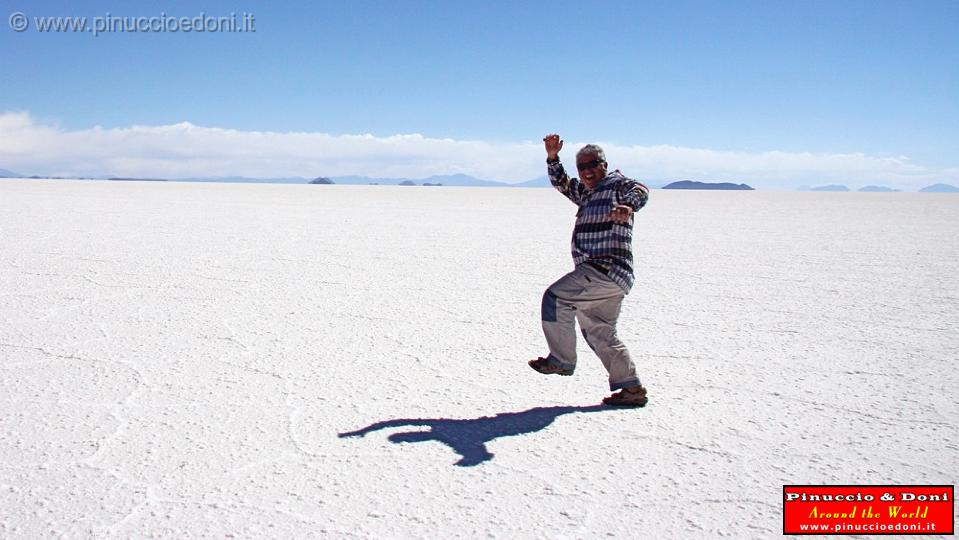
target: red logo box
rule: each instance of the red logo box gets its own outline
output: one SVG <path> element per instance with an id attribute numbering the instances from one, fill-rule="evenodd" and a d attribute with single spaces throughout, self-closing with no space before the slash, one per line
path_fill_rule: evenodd
<path id="1" fill-rule="evenodd" d="M 783 535 L 954 535 L 954 485 L 783 485 Z"/>

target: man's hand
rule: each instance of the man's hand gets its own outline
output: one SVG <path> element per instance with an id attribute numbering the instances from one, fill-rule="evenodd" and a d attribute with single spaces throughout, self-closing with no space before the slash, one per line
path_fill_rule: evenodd
<path id="1" fill-rule="evenodd" d="M 633 208 L 627 205 L 621 204 L 615 204 L 607 217 L 619 224 L 626 224 L 633 213 Z"/>
<path id="2" fill-rule="evenodd" d="M 563 142 L 558 134 L 550 134 L 543 138 L 548 159 L 552 161 L 558 159 L 561 150 L 563 146 Z"/>

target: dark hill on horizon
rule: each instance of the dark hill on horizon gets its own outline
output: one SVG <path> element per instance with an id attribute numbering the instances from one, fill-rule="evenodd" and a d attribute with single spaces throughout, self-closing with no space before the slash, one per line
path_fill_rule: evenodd
<path id="1" fill-rule="evenodd" d="M 948 193 L 959 193 L 959 187 L 954 186 L 940 183 L 928 186 L 919 190 L 921 192 Z"/>
<path id="2" fill-rule="evenodd" d="M 857 191 L 862 192 L 874 192 L 872 193 L 881 192 L 900 192 L 901 190 L 890 188 L 886 186 L 869 185 L 861 188 Z"/>
<path id="3" fill-rule="evenodd" d="M 712 183 L 693 181 L 677 181 L 663 186 L 662 189 L 678 189 L 701 190 L 755 190 L 746 184 L 722 183 Z"/>

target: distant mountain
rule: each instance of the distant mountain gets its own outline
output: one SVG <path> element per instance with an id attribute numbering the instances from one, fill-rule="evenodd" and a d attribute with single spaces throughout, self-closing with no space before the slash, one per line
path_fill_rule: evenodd
<path id="1" fill-rule="evenodd" d="M 114 181 L 141 181 L 160 182 L 164 182 L 168 181 L 167 179 L 145 178 L 121 177 L 111 177 L 107 180 Z"/>
<path id="2" fill-rule="evenodd" d="M 840 192 L 846 192 L 850 191 L 848 187 L 844 185 L 827 185 L 823 186 L 819 186 L 811 188 L 811 191 L 817 191 Z"/>
<path id="3" fill-rule="evenodd" d="M 0 178 L 23 178 L 24 175 L 11 171 L 4 169 L 0 169 Z"/>
<path id="4" fill-rule="evenodd" d="M 352 176 L 331 177 L 337 184 L 352 185 L 411 185 L 405 182 L 416 184 L 426 184 L 463 187 L 509 187 L 515 185 L 503 182 L 484 180 L 463 174 L 455 174 L 453 175 L 436 175 L 420 179 L 371 177 L 351 175 Z"/>
<path id="5" fill-rule="evenodd" d="M 318 177 L 308 183 L 313 184 L 328 185 L 336 183 L 331 180 L 331 179 L 324 177 Z"/>
<path id="6" fill-rule="evenodd" d="M 954 186 L 940 183 L 925 187 L 919 190 L 921 192 L 952 193 L 959 193 L 959 187 Z"/>
<path id="7" fill-rule="evenodd" d="M 900 192 L 901 190 L 891 188 L 884 186 L 875 186 L 872 185 L 863 187 L 858 190 L 860 192 Z"/>
<path id="8" fill-rule="evenodd" d="M 477 179 L 468 175 L 457 174 L 455 175 L 437 175 L 421 179 L 378 177 L 356 176 L 358 175 L 330 177 L 338 184 L 349 185 L 410 185 L 403 182 L 410 182 L 416 184 L 422 183 L 437 184 L 442 184 L 445 186 L 504 186 L 508 184 Z"/>
<path id="9" fill-rule="evenodd" d="M 753 190 L 755 189 L 745 184 L 721 183 L 710 183 L 694 181 L 677 181 L 663 186 L 662 189 L 677 189 L 700 190 Z"/>
<path id="10" fill-rule="evenodd" d="M 483 180 L 464 174 L 456 174 L 454 175 L 435 175 L 421 180 L 422 183 L 442 184 L 446 186 L 493 187 L 503 187 L 509 185 L 505 183 L 496 181 Z"/>
<path id="11" fill-rule="evenodd" d="M 512 186 L 519 187 L 553 187 L 549 180 L 547 176 L 543 176 L 538 178 L 515 184 Z"/>
<path id="12" fill-rule="evenodd" d="M 301 177 L 262 178 L 255 178 L 235 176 L 229 177 L 210 177 L 188 178 L 177 179 L 173 181 L 194 182 L 213 182 L 236 183 L 259 183 L 282 184 L 306 184 L 310 182 L 309 179 Z"/>
<path id="13" fill-rule="evenodd" d="M 83 181 L 92 180 L 109 180 L 115 178 L 111 176 L 100 176 L 94 177 L 73 175 L 67 176 L 41 175 L 33 175 L 27 176 L 14 177 L 19 178 L 35 180 L 79 180 Z"/>

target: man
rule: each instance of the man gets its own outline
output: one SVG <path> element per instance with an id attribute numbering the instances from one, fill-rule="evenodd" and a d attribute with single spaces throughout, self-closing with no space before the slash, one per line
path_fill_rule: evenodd
<path id="1" fill-rule="evenodd" d="M 564 143 L 557 134 L 551 134 L 544 138 L 549 176 L 552 185 L 579 207 L 572 238 L 572 253 L 575 269 L 551 285 L 542 296 L 542 326 L 549 348 L 549 355 L 529 362 L 531 368 L 543 374 L 573 375 L 576 364 L 576 340 L 574 319 L 578 319 L 583 336 L 608 371 L 610 389 L 618 392 L 602 400 L 607 405 L 641 407 L 647 404 L 646 389 L 642 386 L 627 348 L 617 337 L 616 326 L 622 302 L 634 283 L 631 249 L 633 214 L 647 204 L 649 190 L 646 186 L 624 176 L 618 171 L 608 172 L 604 151 L 597 145 L 586 145 L 577 153 L 576 164 L 581 179 L 569 177 L 558 157 Z"/>

